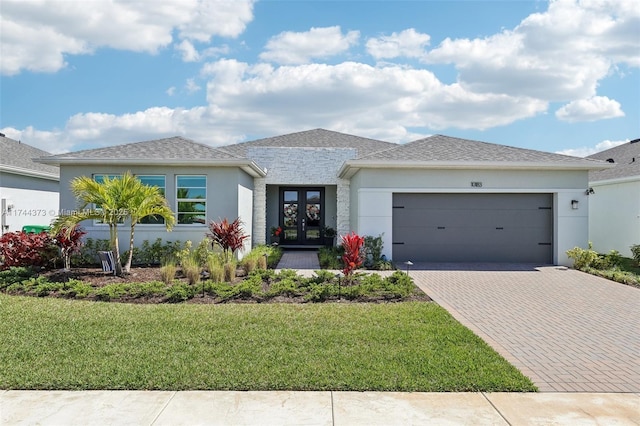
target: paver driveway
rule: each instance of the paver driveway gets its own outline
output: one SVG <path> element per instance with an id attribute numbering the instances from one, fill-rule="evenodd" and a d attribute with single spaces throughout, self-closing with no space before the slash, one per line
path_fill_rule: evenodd
<path id="1" fill-rule="evenodd" d="M 531 378 L 541 391 L 598 392 L 640 392 L 640 289 L 616 283 L 573 270 L 554 266 L 505 265 L 421 264 L 413 266 L 410 273 L 417 285 L 465 325 L 471 329 L 526 375 Z"/>

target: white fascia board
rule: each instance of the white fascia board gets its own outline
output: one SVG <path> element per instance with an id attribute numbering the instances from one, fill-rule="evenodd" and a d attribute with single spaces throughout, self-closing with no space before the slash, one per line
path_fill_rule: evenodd
<path id="1" fill-rule="evenodd" d="M 200 159 L 185 160 L 183 159 L 178 160 L 168 159 L 115 159 L 93 158 L 81 158 L 83 159 L 58 157 L 54 159 L 44 158 L 34 160 L 43 164 L 64 165 L 150 165 L 173 166 L 195 166 L 218 167 L 239 167 L 253 177 L 265 177 L 267 173 L 254 162 L 240 159 L 222 160 Z"/>
<path id="2" fill-rule="evenodd" d="M 17 167 L 4 165 L 0 165 L 0 172 L 4 172 L 18 175 L 38 178 L 56 181 L 59 181 L 59 174 L 45 172 Z"/>
<path id="3" fill-rule="evenodd" d="M 394 169 L 392 168 L 407 169 L 481 169 L 504 170 L 601 170 L 614 167 L 614 165 L 607 163 L 600 164 L 578 163 L 572 163 L 524 162 L 471 161 L 432 161 L 426 162 L 404 161 L 384 161 L 368 162 L 357 160 L 347 160 L 339 170 L 338 177 L 343 178 L 350 178 L 359 170 L 363 168 Z"/>

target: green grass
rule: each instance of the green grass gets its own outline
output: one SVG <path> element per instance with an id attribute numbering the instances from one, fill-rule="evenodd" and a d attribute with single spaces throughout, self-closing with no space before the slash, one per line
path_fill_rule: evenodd
<path id="1" fill-rule="evenodd" d="M 481 340 L 434 303 L 359 304 L 303 304 L 161 305 L 133 305 L 0 295 L 0 389 L 46 389 L 287 390 L 474 391 L 535 391 L 531 382 Z"/>

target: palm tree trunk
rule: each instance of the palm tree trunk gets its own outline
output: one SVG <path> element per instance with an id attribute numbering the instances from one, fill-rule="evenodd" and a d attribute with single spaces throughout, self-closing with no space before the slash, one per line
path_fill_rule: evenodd
<path id="1" fill-rule="evenodd" d="M 115 261 L 116 275 L 120 276 L 124 274 L 123 273 L 120 254 L 119 247 L 117 232 L 117 224 L 113 223 L 115 224 L 110 224 L 110 229 L 111 245 L 114 253 Z"/>
<path id="2" fill-rule="evenodd" d="M 132 222 L 131 226 L 129 252 L 127 262 L 124 268 L 124 272 L 128 274 L 130 272 L 134 247 L 134 228 L 135 226 Z"/>

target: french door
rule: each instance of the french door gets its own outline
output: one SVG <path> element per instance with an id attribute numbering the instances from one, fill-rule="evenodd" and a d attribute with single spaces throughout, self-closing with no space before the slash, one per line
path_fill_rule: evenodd
<path id="1" fill-rule="evenodd" d="M 324 188 L 296 187 L 292 188 L 280 188 L 280 225 L 284 231 L 280 241 L 280 245 L 322 245 L 321 232 L 324 222 Z"/>

